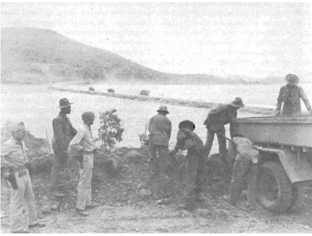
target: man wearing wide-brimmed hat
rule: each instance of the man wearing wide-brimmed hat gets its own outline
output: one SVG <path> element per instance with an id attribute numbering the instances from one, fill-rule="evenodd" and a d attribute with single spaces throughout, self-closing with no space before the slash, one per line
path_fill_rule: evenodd
<path id="1" fill-rule="evenodd" d="M 64 99 L 60 99 L 59 104 L 60 111 L 58 117 L 54 118 L 52 123 L 53 127 L 54 135 L 52 141 L 52 146 L 55 154 L 54 161 L 51 173 L 51 190 L 53 195 L 57 197 L 61 197 L 65 196 L 66 185 L 64 177 L 66 176 L 65 169 L 64 169 L 67 162 L 67 151 L 69 144 L 72 139 L 77 133 L 76 129 L 72 125 L 67 115 L 71 113 L 71 107 L 72 103 L 69 102 L 67 98 L 62 98 Z"/>
<path id="2" fill-rule="evenodd" d="M 26 134 L 26 130 L 23 121 L 16 121 L 11 123 L 10 130 L 12 133 L 12 137 L 1 146 L 1 167 L 6 167 L 13 170 L 14 182 L 10 188 L 11 196 L 10 213 L 11 233 L 29 233 L 29 228 L 40 227 L 44 227 L 45 225 L 38 222 L 35 197 L 32 189 L 32 185 L 27 166 L 28 163 L 27 150 L 23 141 Z"/>
<path id="3" fill-rule="evenodd" d="M 188 210 L 194 210 L 196 202 L 199 198 L 199 195 L 202 191 L 202 176 L 204 162 L 203 161 L 203 142 L 195 132 L 194 134 L 195 124 L 191 121 L 185 120 L 179 123 L 179 130 L 177 134 L 177 142 L 174 150 L 170 151 L 170 156 L 174 155 L 180 150 L 187 150 L 186 160 L 184 172 L 184 195 L 183 197 L 185 202 L 182 207 Z"/>
<path id="4" fill-rule="evenodd" d="M 285 78 L 287 84 L 281 87 L 277 101 L 277 105 L 276 114 L 279 115 L 296 115 L 301 114 L 301 107 L 300 98 L 302 99 L 305 104 L 306 107 L 309 112 L 312 113 L 311 105 L 307 96 L 301 87 L 297 85 L 299 81 L 299 79 L 296 75 L 292 74 L 288 74 Z M 283 104 L 283 109 L 282 107 Z"/>
<path id="5" fill-rule="evenodd" d="M 227 150 L 226 146 L 225 129 L 224 125 L 229 124 L 232 120 L 232 119 L 237 117 L 237 110 L 244 107 L 243 101 L 240 97 L 236 97 L 231 103 L 227 104 L 220 104 L 215 108 L 209 111 L 207 118 L 204 123 L 207 129 L 207 139 L 205 145 L 205 155 L 207 158 L 211 150 L 215 134 L 217 134 L 219 145 L 219 151 L 221 155 L 221 159 L 225 162 L 227 162 L 226 159 Z M 230 125 L 230 131 L 232 131 L 232 127 Z"/>
<path id="6" fill-rule="evenodd" d="M 148 128 L 150 137 L 150 142 L 149 144 L 151 159 L 150 158 L 151 169 L 154 175 L 158 175 L 160 172 L 164 172 L 165 170 L 168 159 L 168 150 L 169 140 L 171 136 L 171 121 L 165 116 L 169 113 L 166 105 L 161 105 L 157 111 L 159 113 L 150 119 Z M 158 151 L 158 157 L 156 156 Z"/>

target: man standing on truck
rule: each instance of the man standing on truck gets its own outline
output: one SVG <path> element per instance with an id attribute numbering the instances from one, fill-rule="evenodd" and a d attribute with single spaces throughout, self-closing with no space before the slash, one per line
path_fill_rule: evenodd
<path id="1" fill-rule="evenodd" d="M 167 106 L 161 105 L 157 111 L 159 113 L 150 119 L 148 128 L 150 135 L 150 141 L 149 146 L 151 158 L 150 161 L 152 173 L 155 176 L 159 174 L 160 172 L 164 172 L 168 161 L 168 150 L 169 140 L 171 136 L 171 121 L 165 116 L 170 113 L 168 111 Z M 157 157 L 157 151 L 159 157 Z"/>
<path id="2" fill-rule="evenodd" d="M 301 107 L 300 98 L 302 99 L 309 113 L 312 113 L 311 105 L 307 96 L 301 87 L 297 85 L 299 81 L 299 79 L 296 75 L 292 74 L 288 74 L 285 78 L 287 82 L 287 84 L 281 87 L 277 101 L 276 115 L 287 115 L 296 115 L 301 114 Z M 282 109 L 282 104 L 283 104 L 283 108 Z"/>
<path id="3" fill-rule="evenodd" d="M 67 115 L 71 112 L 71 104 L 65 97 L 59 101 L 60 114 L 55 118 L 54 118 L 52 123 L 53 127 L 54 135 L 52 141 L 52 146 L 55 154 L 54 161 L 51 173 L 51 190 L 53 195 L 57 197 L 64 197 L 65 195 L 64 191 L 65 183 L 64 184 L 65 169 L 64 169 L 68 158 L 67 151 L 69 144 L 72 139 L 77 133 L 76 129 L 72 125 Z M 54 208 L 57 206 L 55 205 L 52 207 Z"/>
<path id="4" fill-rule="evenodd" d="M 254 210 L 256 208 L 257 194 L 257 180 L 259 172 L 259 152 L 250 139 L 240 136 L 236 136 L 232 139 L 233 145 L 230 146 L 235 150 L 232 150 L 235 157 L 235 160 L 232 172 L 232 177 L 230 187 L 230 195 L 223 197 L 227 200 L 230 201 L 232 205 L 236 205 L 239 197 L 242 183 L 245 175 L 248 174 L 248 178 L 247 182 L 248 186 L 247 192 L 248 206 L 250 210 Z"/>
<path id="5" fill-rule="evenodd" d="M 185 177 L 184 198 L 185 202 L 183 207 L 188 210 L 193 210 L 197 201 L 199 200 L 199 195 L 202 190 L 202 180 L 201 180 L 203 169 L 203 143 L 197 134 L 193 132 L 195 128 L 195 124 L 189 120 L 185 120 L 179 123 L 179 130 L 177 134 L 177 142 L 174 150 L 170 151 L 170 156 L 174 156 L 179 150 L 187 150 L 187 153 L 185 165 Z"/>
<path id="6" fill-rule="evenodd" d="M 27 152 L 25 145 L 22 141 L 25 137 L 26 131 L 24 124 L 21 120 L 20 122 L 15 122 L 11 125 L 11 129 L 12 135 L 10 139 L 4 143 L 1 147 L 1 167 L 5 167 L 12 168 L 15 181 L 11 188 L 10 220 L 11 228 L 12 233 L 29 233 L 28 229 L 36 227 L 45 227 L 45 224 L 39 223 L 37 215 L 36 205 L 35 198 L 32 188 L 32 184 L 27 167 L 28 163 Z"/>
<path id="7" fill-rule="evenodd" d="M 242 99 L 238 97 L 233 101 L 229 104 L 220 104 L 215 108 L 209 111 L 207 118 L 204 123 L 207 129 L 207 139 L 205 145 L 205 153 L 204 157 L 208 157 L 211 150 L 215 134 L 217 134 L 219 145 L 219 153 L 220 151 L 222 161 L 226 163 L 226 158 L 227 150 L 226 146 L 225 129 L 224 125 L 231 123 L 232 119 L 237 117 L 237 110 L 244 106 Z M 232 127 L 230 124 L 230 130 L 232 135 Z"/>

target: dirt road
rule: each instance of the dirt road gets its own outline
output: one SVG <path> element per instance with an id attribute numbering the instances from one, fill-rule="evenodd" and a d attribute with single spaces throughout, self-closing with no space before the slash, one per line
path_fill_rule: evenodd
<path id="1" fill-rule="evenodd" d="M 300 214 L 276 215 L 261 209 L 251 213 L 232 207 L 221 199 L 216 201 L 212 201 L 199 208 L 194 212 L 189 212 L 184 210 L 180 210 L 171 206 L 165 206 L 153 204 L 146 204 L 114 207 L 108 206 L 101 206 L 90 211 L 90 217 L 81 217 L 77 215 L 74 210 L 66 210 L 63 212 L 54 212 L 43 217 L 42 222 L 46 223 L 47 227 L 32 230 L 33 233 L 135 233 L 312 233 L 311 210 Z M 2 220 L 2 228 L 3 232 L 9 232 L 9 220 L 5 216 Z M 310 204 L 312 203 L 312 199 L 310 198 Z"/>

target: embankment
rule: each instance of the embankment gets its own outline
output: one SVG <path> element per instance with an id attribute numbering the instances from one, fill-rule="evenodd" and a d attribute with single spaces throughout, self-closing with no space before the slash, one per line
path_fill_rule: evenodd
<path id="1" fill-rule="evenodd" d="M 169 104 L 174 105 L 187 106 L 201 108 L 211 108 L 217 105 L 216 103 L 212 103 L 199 101 L 195 101 L 179 99 L 167 98 L 160 97 L 140 96 L 113 93 L 94 91 L 86 91 L 67 88 L 51 87 L 49 87 L 49 89 L 61 91 L 63 91 L 75 93 L 80 93 L 84 94 L 95 95 L 111 97 L 134 100 L 139 101 L 151 102 L 155 102 L 163 104 Z M 274 109 L 270 107 L 260 106 L 246 106 L 240 110 L 243 112 L 246 112 L 255 114 L 268 115 L 273 115 L 274 113 Z"/>

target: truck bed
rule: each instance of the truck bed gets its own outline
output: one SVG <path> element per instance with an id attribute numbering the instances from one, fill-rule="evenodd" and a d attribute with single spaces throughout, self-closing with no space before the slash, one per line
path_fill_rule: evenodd
<path id="1" fill-rule="evenodd" d="M 262 117 L 258 117 L 240 118 L 233 119 L 234 133 L 247 137 L 256 143 L 271 144 L 283 145 L 299 147 L 312 148 L 312 116 L 266 116 Z"/>

